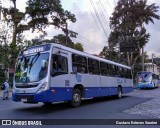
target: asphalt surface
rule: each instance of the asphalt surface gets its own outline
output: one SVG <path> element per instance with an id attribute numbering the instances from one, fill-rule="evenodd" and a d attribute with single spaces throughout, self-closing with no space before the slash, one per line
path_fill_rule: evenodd
<path id="1" fill-rule="evenodd" d="M 117 99 L 114 97 L 105 97 L 96 99 L 92 99 L 83 101 L 81 106 L 76 108 L 73 108 L 69 107 L 67 103 L 56 103 L 49 106 L 46 106 L 41 103 L 37 104 L 26 104 L 19 102 L 13 102 L 10 96 L 10 100 L 4 100 L 0 99 L 0 119 L 73 119 L 73 121 L 75 121 L 74 119 L 118 119 L 153 119 L 159 119 L 160 111 L 158 108 L 155 112 L 155 108 L 159 107 L 160 88 L 156 88 L 158 89 L 145 89 L 141 90 L 135 89 L 134 92 L 127 94 L 124 95 L 122 99 Z M 94 127 L 92 128 L 100 127 L 104 128 L 108 127 L 115 128 L 115 127 L 120 128 L 124 127 L 128 128 L 129 127 L 133 128 L 138 127 L 143 128 L 149 128 L 151 127 L 156 128 L 160 127 L 160 126 L 154 125 L 54 125 L 52 126 L 41 126 L 41 127 L 70 128 L 74 127 L 72 128 L 78 127 L 83 128 Z M 13 127 L 23 127 L 21 126 L 10 126 Z M 5 127 L 7 128 L 9 126 L 0 126 L 1 127 Z M 22 126 L 25 127 L 32 127 L 30 126 Z M 34 127 L 40 127 L 38 126 L 31 126 Z M 150 114 L 145 114 L 148 113 Z"/>

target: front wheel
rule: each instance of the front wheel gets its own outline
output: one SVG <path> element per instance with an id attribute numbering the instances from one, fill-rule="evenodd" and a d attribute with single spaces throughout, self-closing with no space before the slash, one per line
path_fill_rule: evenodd
<path id="1" fill-rule="evenodd" d="M 81 89 L 74 89 L 72 97 L 71 104 L 72 107 L 76 107 L 80 106 L 81 102 L 82 94 L 80 90 Z"/>
<path id="2" fill-rule="evenodd" d="M 117 96 L 119 99 L 122 98 L 122 88 L 120 87 L 118 87 L 117 92 Z"/>

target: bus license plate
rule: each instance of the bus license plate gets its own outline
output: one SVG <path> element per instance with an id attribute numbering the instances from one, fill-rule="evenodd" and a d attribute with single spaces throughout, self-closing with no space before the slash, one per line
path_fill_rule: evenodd
<path id="1" fill-rule="evenodd" d="M 22 102 L 27 102 L 27 99 L 21 99 Z"/>

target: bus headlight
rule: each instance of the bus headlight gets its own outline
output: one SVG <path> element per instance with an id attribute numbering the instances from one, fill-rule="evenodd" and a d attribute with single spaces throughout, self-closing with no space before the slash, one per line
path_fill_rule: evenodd
<path id="1" fill-rule="evenodd" d="M 43 83 L 39 89 L 38 89 L 36 93 L 42 93 L 40 92 L 44 91 L 45 87 L 46 87 L 47 83 Z"/>

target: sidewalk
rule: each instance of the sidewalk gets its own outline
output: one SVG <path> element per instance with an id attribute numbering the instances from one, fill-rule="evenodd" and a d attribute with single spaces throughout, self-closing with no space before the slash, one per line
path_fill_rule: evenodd
<path id="1" fill-rule="evenodd" d="M 12 93 L 13 92 L 9 91 L 9 97 L 12 97 Z M 2 90 L 0 90 L 0 98 L 2 98 Z"/>

